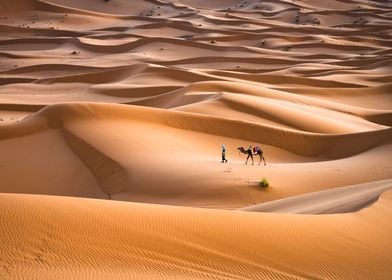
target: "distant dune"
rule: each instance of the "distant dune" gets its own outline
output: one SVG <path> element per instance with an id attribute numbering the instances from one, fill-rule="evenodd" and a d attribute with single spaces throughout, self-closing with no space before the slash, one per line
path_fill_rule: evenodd
<path id="1" fill-rule="evenodd" d="M 202 0 L 18 0 L 0 2 L 0 248 L 0 278 L 135 279 L 391 279 L 392 160 L 392 72 L 391 27 L 392 5 L 389 1 L 233 0 L 206 1 Z M 267 165 L 260 164 L 257 155 L 245 165 L 246 155 L 238 153 L 238 147 L 261 146 Z M 227 163 L 221 163 L 221 144 L 226 146 Z M 258 183 L 265 177 L 270 187 L 262 189 Z"/>

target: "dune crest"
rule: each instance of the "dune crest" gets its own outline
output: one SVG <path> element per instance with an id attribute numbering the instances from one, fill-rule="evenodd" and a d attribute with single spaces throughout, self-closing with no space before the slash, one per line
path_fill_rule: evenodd
<path id="1" fill-rule="evenodd" d="M 384 192 L 392 188 L 392 180 L 385 180 L 375 182 L 367 183 L 328 190 L 296 196 L 288 198 L 264 203 L 240 209 L 246 211 L 284 213 L 309 214 L 332 214 L 352 212 L 358 211 L 370 205 L 379 199 L 379 196 Z"/>

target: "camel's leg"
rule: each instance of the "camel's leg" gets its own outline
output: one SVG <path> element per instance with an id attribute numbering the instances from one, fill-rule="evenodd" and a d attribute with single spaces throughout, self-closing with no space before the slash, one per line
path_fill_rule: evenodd
<path id="1" fill-rule="evenodd" d="M 254 165 L 254 161 L 252 153 L 250 156 L 251 156 L 252 161 L 252 165 Z"/>
<path id="2" fill-rule="evenodd" d="M 246 160 L 246 164 L 245 162 L 246 165 L 250 156 L 249 153 Z"/>
<path id="3" fill-rule="evenodd" d="M 264 166 L 266 166 L 266 162 L 264 157 L 263 156 L 263 155 L 260 156 L 262 157 L 264 164 Z"/>

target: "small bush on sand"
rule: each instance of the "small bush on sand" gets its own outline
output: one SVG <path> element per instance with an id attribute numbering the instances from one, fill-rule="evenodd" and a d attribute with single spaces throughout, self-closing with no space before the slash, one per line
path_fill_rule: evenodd
<path id="1" fill-rule="evenodd" d="M 265 178 L 264 178 L 259 182 L 259 186 L 262 188 L 267 188 L 269 185 L 269 183 L 267 179 Z"/>

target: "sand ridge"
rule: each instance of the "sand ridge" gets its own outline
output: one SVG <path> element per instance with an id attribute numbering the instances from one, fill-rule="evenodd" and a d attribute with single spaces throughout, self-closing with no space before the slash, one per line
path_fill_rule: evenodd
<path id="1" fill-rule="evenodd" d="M 355 212 L 372 204 L 377 201 L 380 195 L 392 187 L 391 180 L 384 180 L 380 181 L 349 186 L 305 194 L 303 195 L 290 197 L 285 199 L 277 200 L 243 208 L 241 210 L 249 211 L 266 212 L 309 214 L 333 214 L 351 212 Z"/>

